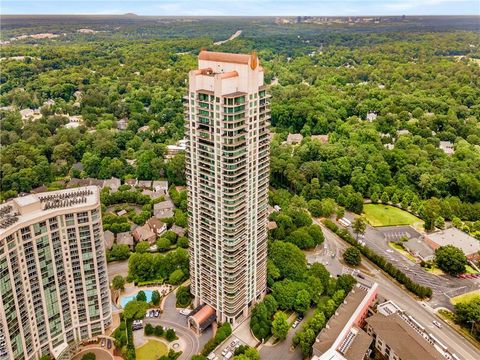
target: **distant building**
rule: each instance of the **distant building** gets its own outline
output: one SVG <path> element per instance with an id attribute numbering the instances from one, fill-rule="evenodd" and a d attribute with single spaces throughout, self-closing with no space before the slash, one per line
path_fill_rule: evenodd
<path id="1" fill-rule="evenodd" d="M 28 109 L 23 109 L 19 111 L 23 121 L 25 121 L 29 120 L 34 121 L 42 117 L 42 114 L 41 114 L 39 109 L 34 109 L 26 108 Z"/>
<path id="2" fill-rule="evenodd" d="M 156 234 L 152 230 L 148 224 L 145 224 L 145 225 L 137 227 L 134 231 L 133 229 L 132 235 L 136 242 L 144 241 L 148 241 L 151 245 L 155 242 L 156 238 Z"/>
<path id="3" fill-rule="evenodd" d="M 312 135 L 311 138 L 312 140 L 316 140 L 322 143 L 328 143 L 329 139 L 329 135 L 328 134 L 326 135 Z"/>
<path id="4" fill-rule="evenodd" d="M 76 128 L 80 126 L 82 124 L 83 120 L 82 116 L 80 115 L 76 115 L 72 116 L 68 116 L 69 122 L 63 126 L 66 128 Z"/>
<path id="5" fill-rule="evenodd" d="M 143 190 L 142 193 L 144 195 L 148 196 L 152 199 L 157 199 L 163 196 L 165 196 L 165 192 L 161 191 L 156 192 L 158 191 L 147 190 Z"/>
<path id="6" fill-rule="evenodd" d="M 116 192 L 121 185 L 121 180 L 117 178 L 113 177 L 112 178 L 105 180 L 103 186 L 104 188 L 107 187 L 112 191 L 110 192 Z"/>
<path id="7" fill-rule="evenodd" d="M 369 288 L 363 285 L 357 284 L 347 296 L 327 323 L 325 327 L 318 335 L 315 342 L 312 347 L 313 355 L 312 360 L 321 360 L 334 359 L 338 360 L 353 359 L 364 360 L 372 342 L 373 338 L 365 332 L 362 328 L 365 324 L 365 320 L 368 315 L 372 305 L 376 302 L 378 284 L 375 283 Z"/>
<path id="8" fill-rule="evenodd" d="M 152 187 L 152 181 L 150 180 L 139 180 L 137 184 L 137 186 L 141 188 L 142 189 L 151 189 Z"/>
<path id="9" fill-rule="evenodd" d="M 170 158 L 179 153 L 184 152 L 185 152 L 187 145 L 187 140 L 180 140 L 174 145 L 167 145 L 167 154 L 166 158 Z"/>
<path id="10" fill-rule="evenodd" d="M 452 142 L 448 141 L 440 141 L 439 148 L 444 151 L 445 154 L 450 155 L 454 154 L 455 150 L 454 149 L 454 145 Z"/>
<path id="11" fill-rule="evenodd" d="M 170 218 L 174 216 L 174 211 L 172 211 L 176 208 L 171 200 L 165 200 L 167 201 L 163 201 L 156 204 L 154 204 L 154 216 L 161 219 L 168 218 Z"/>
<path id="12" fill-rule="evenodd" d="M 135 186 L 137 185 L 137 179 L 126 179 L 125 182 L 125 184 L 127 184 L 134 187 Z"/>
<path id="13" fill-rule="evenodd" d="M 302 142 L 303 138 L 304 137 L 300 134 L 288 134 L 288 136 L 286 142 L 286 143 L 290 145 L 299 144 Z"/>
<path id="14" fill-rule="evenodd" d="M 168 191 L 168 181 L 163 181 L 155 180 L 154 182 L 153 180 L 152 186 L 153 190 L 158 192 L 159 191 L 164 191 L 166 194 Z"/>
<path id="15" fill-rule="evenodd" d="M 269 221 L 267 224 L 267 229 L 269 230 L 273 230 L 277 228 L 278 227 L 276 222 L 274 221 Z"/>
<path id="16" fill-rule="evenodd" d="M 377 117 L 377 113 L 373 112 L 368 112 L 366 116 L 366 120 L 370 122 L 373 122 Z"/>
<path id="17" fill-rule="evenodd" d="M 401 130 L 397 130 L 396 133 L 398 137 L 404 135 L 409 135 L 410 133 L 410 131 L 406 129 L 399 129 Z"/>
<path id="18" fill-rule="evenodd" d="M 388 144 L 384 144 L 384 147 L 389 150 L 393 150 L 395 147 L 395 145 L 391 143 L 386 143 Z"/>
<path id="19" fill-rule="evenodd" d="M 128 232 L 117 233 L 117 239 L 116 243 L 119 245 L 127 245 L 132 251 L 134 247 L 134 240 L 132 235 Z"/>
<path id="20" fill-rule="evenodd" d="M 118 120 L 117 123 L 117 128 L 118 130 L 122 130 L 122 131 L 127 129 L 128 124 L 128 120 L 125 118 Z"/>
<path id="21" fill-rule="evenodd" d="M 468 259 L 471 260 L 479 259 L 480 241 L 460 230 L 454 227 L 443 230 L 434 232 L 426 235 L 425 237 L 427 244 L 435 250 L 441 246 L 452 245 L 462 250 Z"/>

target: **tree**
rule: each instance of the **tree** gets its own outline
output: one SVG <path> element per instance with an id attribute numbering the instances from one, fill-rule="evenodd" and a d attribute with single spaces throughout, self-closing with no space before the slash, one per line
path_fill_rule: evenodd
<path id="1" fill-rule="evenodd" d="M 306 259 L 304 254 L 298 247 L 293 244 L 280 241 L 275 241 L 270 247 L 270 258 L 278 269 L 282 277 L 294 280 L 298 280 L 302 279 L 306 271 Z"/>
<path id="2" fill-rule="evenodd" d="M 173 329 L 169 328 L 165 333 L 165 337 L 168 341 L 172 341 L 176 339 L 177 337 L 175 331 Z"/>
<path id="3" fill-rule="evenodd" d="M 442 246 L 435 250 L 435 261 L 438 267 L 445 272 L 453 276 L 455 276 L 463 273 L 466 271 L 467 259 L 465 255 L 462 250 L 452 245 L 445 245 L 447 246 Z"/>
<path id="4" fill-rule="evenodd" d="M 139 291 L 136 297 L 136 300 L 139 301 L 146 302 L 147 300 L 147 299 L 146 295 L 144 291 Z"/>
<path id="5" fill-rule="evenodd" d="M 128 320 L 136 320 L 143 319 L 149 306 L 146 302 L 142 301 L 134 300 L 129 302 L 128 302 L 124 309 L 123 314 L 124 318 Z"/>
<path id="6" fill-rule="evenodd" d="M 145 324 L 144 333 L 146 336 L 150 336 L 154 334 L 154 328 L 152 324 L 148 323 Z"/>
<path id="7" fill-rule="evenodd" d="M 387 192 L 383 192 L 380 199 L 383 204 L 388 204 L 389 200 L 389 196 Z"/>
<path id="8" fill-rule="evenodd" d="M 176 292 L 176 306 L 179 307 L 186 307 L 190 304 L 192 296 L 191 296 L 189 288 L 184 286 L 179 286 Z"/>
<path id="9" fill-rule="evenodd" d="M 150 245 L 148 241 L 139 241 L 135 247 L 135 252 L 138 253 L 144 253 L 148 251 L 150 247 Z"/>
<path id="10" fill-rule="evenodd" d="M 480 339 L 480 298 L 476 297 L 468 301 L 460 302 L 455 305 L 455 313 L 457 321 L 463 325 L 478 339 Z"/>
<path id="11" fill-rule="evenodd" d="M 312 216 L 317 217 L 323 216 L 322 215 L 322 205 L 320 200 L 316 199 L 313 199 L 308 202 L 308 209 L 312 215 Z"/>
<path id="12" fill-rule="evenodd" d="M 336 213 L 336 218 L 339 219 L 343 218 L 345 215 L 345 209 L 342 207 L 338 207 Z"/>
<path id="13" fill-rule="evenodd" d="M 160 302 L 161 298 L 161 297 L 158 291 L 156 290 L 155 289 L 152 293 L 151 299 L 151 303 L 156 306 L 158 306 Z"/>
<path id="14" fill-rule="evenodd" d="M 123 244 L 117 245 L 119 244 L 114 244 L 112 247 L 111 251 L 109 253 L 109 260 L 124 260 L 129 258 L 130 254 L 130 250 L 128 246 Z"/>
<path id="15" fill-rule="evenodd" d="M 183 236 L 181 237 L 179 237 L 177 241 L 177 246 L 183 248 L 187 249 L 189 245 L 189 241 L 187 237 Z"/>
<path id="16" fill-rule="evenodd" d="M 177 269 L 170 274 L 169 279 L 169 283 L 173 285 L 177 285 L 181 283 L 184 279 L 185 275 L 184 273 L 181 269 Z"/>
<path id="17" fill-rule="evenodd" d="M 358 240 L 358 235 L 361 234 L 363 235 L 364 234 L 366 230 L 367 224 L 364 218 L 362 217 L 357 217 L 352 224 L 352 228 L 356 236 L 357 242 Z"/>
<path id="18" fill-rule="evenodd" d="M 298 293 L 295 300 L 294 309 L 300 314 L 305 314 L 307 310 L 308 310 L 310 306 L 311 298 L 309 292 L 306 290 L 302 290 L 298 292 Z"/>
<path id="19" fill-rule="evenodd" d="M 269 336 L 271 331 L 271 322 L 269 314 L 267 308 L 262 301 L 254 306 L 250 322 L 250 327 L 253 333 L 257 339 L 262 340 Z"/>
<path id="20" fill-rule="evenodd" d="M 124 288 L 125 282 L 125 278 L 120 275 L 116 275 L 112 280 L 112 285 L 113 289 L 118 290 L 123 290 Z"/>
<path id="21" fill-rule="evenodd" d="M 169 239 L 164 237 L 163 237 L 158 240 L 157 241 L 156 243 L 158 250 L 162 252 L 165 251 L 169 250 L 171 243 Z"/>
<path id="22" fill-rule="evenodd" d="M 154 329 L 154 335 L 158 337 L 165 335 L 164 334 L 164 330 L 163 326 L 159 325 L 157 325 Z"/>
<path id="23" fill-rule="evenodd" d="M 276 313 L 272 322 L 272 334 L 276 337 L 281 340 L 285 339 L 289 329 L 289 325 L 287 321 L 287 317 L 285 313 L 281 311 L 280 311 Z"/>
<path id="24" fill-rule="evenodd" d="M 353 266 L 357 266 L 360 265 L 361 261 L 361 254 L 359 250 L 355 247 L 348 247 L 343 254 L 343 258 L 345 262 L 349 265 Z"/>
<path id="25" fill-rule="evenodd" d="M 82 356 L 82 360 L 96 360 L 96 355 L 94 353 L 88 352 L 90 353 L 87 353 Z"/>

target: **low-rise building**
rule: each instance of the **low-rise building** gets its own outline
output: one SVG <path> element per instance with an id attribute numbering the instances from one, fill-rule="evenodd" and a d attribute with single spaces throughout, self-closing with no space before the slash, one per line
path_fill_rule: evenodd
<path id="1" fill-rule="evenodd" d="M 342 360 L 362 360 L 366 357 L 373 339 L 362 328 L 372 306 L 376 301 L 377 295 L 378 284 L 374 283 L 370 288 L 358 283 L 347 296 L 327 323 L 325 327 L 317 337 L 312 348 L 313 352 L 313 356 L 312 360 L 327 360 L 331 359 Z"/>
<path id="2" fill-rule="evenodd" d="M 157 192 L 162 191 L 166 193 L 168 192 L 168 181 L 164 181 L 157 180 L 153 181 L 152 186 L 153 190 Z"/>
<path id="3" fill-rule="evenodd" d="M 132 235 L 136 242 L 144 241 L 148 241 L 151 245 L 152 244 L 154 243 L 156 239 L 156 235 L 154 231 L 152 231 L 152 230 L 148 224 L 145 224 L 145 225 L 137 227 L 134 231 L 133 229 Z"/>
<path id="4" fill-rule="evenodd" d="M 304 137 L 300 134 L 288 134 L 288 136 L 286 142 L 287 144 L 292 145 L 299 144 L 302 142 L 303 138 Z"/>
<path id="5" fill-rule="evenodd" d="M 480 241 L 460 230 L 454 227 L 443 230 L 434 232 L 426 235 L 425 239 L 428 245 L 434 249 L 434 250 L 442 246 L 452 245 L 462 250 L 468 259 L 471 260 L 479 259 Z"/>
<path id="6" fill-rule="evenodd" d="M 117 234 L 117 239 L 116 243 L 119 245 L 127 245 L 132 251 L 134 248 L 134 241 L 133 236 L 129 233 L 131 232 L 123 232 Z"/>
<path id="7" fill-rule="evenodd" d="M 128 125 L 128 120 L 125 118 L 123 118 L 117 121 L 117 129 L 120 130 L 126 130 Z"/>
<path id="8" fill-rule="evenodd" d="M 142 194 L 148 196 L 152 199 L 154 199 L 154 200 L 166 195 L 165 192 L 161 191 L 154 191 L 146 189 L 142 191 Z"/>
<path id="9" fill-rule="evenodd" d="M 104 181 L 103 188 L 107 187 L 109 188 L 111 192 L 116 192 L 121 185 L 121 180 L 117 178 L 113 177 Z"/>
<path id="10" fill-rule="evenodd" d="M 156 236 L 160 236 L 161 234 L 167 230 L 167 225 L 155 217 L 151 217 L 147 222 L 147 223 L 150 228 L 156 235 Z"/>
<path id="11" fill-rule="evenodd" d="M 444 151 L 445 154 L 450 155 L 454 154 L 455 150 L 454 149 L 454 145 L 452 142 L 448 141 L 440 141 L 439 146 L 440 149 Z"/>
<path id="12" fill-rule="evenodd" d="M 150 180 L 139 180 L 137 184 L 137 186 L 141 188 L 142 189 L 151 189 L 152 187 L 152 181 Z"/>
<path id="13" fill-rule="evenodd" d="M 163 201 L 156 204 L 154 204 L 154 216 L 161 219 L 168 218 L 170 218 L 174 216 L 174 211 L 172 211 L 176 208 L 171 200 L 165 200 L 167 201 Z"/>
<path id="14" fill-rule="evenodd" d="M 312 135 L 311 138 L 312 140 L 316 140 L 324 144 L 329 142 L 329 136 L 328 134 L 326 135 Z"/>
<path id="15" fill-rule="evenodd" d="M 178 236 L 180 237 L 185 236 L 186 230 L 184 228 L 174 224 L 169 230 L 173 232 Z"/>

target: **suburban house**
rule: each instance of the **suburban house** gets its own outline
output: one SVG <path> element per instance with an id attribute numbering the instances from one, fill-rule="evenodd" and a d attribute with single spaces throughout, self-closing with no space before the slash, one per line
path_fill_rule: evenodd
<path id="1" fill-rule="evenodd" d="M 129 246 L 129 247 L 132 251 L 134 247 L 134 240 L 132 236 L 129 232 L 123 232 L 117 234 L 117 239 L 116 243 L 119 245 L 125 245 Z"/>
<path id="2" fill-rule="evenodd" d="M 303 139 L 303 136 L 300 134 L 289 134 L 286 141 L 287 144 L 292 145 L 296 144 L 300 144 Z"/>
<path id="3" fill-rule="evenodd" d="M 186 230 L 183 228 L 179 226 L 174 224 L 169 230 L 172 231 L 180 237 L 185 236 Z"/>
<path id="4" fill-rule="evenodd" d="M 150 180 L 139 180 L 137 184 L 137 186 L 143 189 L 151 189 L 152 187 L 152 181 Z"/>
<path id="5" fill-rule="evenodd" d="M 163 181 L 155 180 L 154 182 L 153 180 L 152 186 L 153 190 L 157 192 L 163 191 L 163 192 L 167 193 L 168 189 L 168 181 Z"/>
<path id="6" fill-rule="evenodd" d="M 425 236 L 425 240 L 430 247 L 434 250 L 442 246 L 452 245 L 462 250 L 466 257 L 470 260 L 480 259 L 479 253 L 480 249 L 480 241 L 460 230 L 454 227 L 432 233 Z"/>
<path id="7" fill-rule="evenodd" d="M 114 243 L 115 237 L 114 233 L 109 230 L 105 231 L 104 234 L 105 248 L 110 251 Z"/>
<path id="8" fill-rule="evenodd" d="M 166 218 L 170 218 L 174 216 L 174 212 L 172 211 L 176 208 L 171 200 L 165 200 L 167 201 L 163 201 L 156 204 L 154 204 L 154 216 L 161 219 Z"/>
<path id="9" fill-rule="evenodd" d="M 155 241 L 157 236 L 156 235 L 154 231 L 152 231 L 152 230 L 148 224 L 145 224 L 145 225 L 137 227 L 134 231 L 133 229 L 132 235 L 136 242 L 144 241 L 148 241 L 152 245 Z"/>
<path id="10" fill-rule="evenodd" d="M 155 217 L 151 217 L 147 222 L 148 225 L 153 232 L 158 236 L 160 235 L 167 230 L 167 225 Z"/>

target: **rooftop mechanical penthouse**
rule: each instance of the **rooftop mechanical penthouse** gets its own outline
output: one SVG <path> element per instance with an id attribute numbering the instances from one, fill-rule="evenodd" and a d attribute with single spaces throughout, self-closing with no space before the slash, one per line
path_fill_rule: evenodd
<path id="1" fill-rule="evenodd" d="M 186 165 L 189 215 L 191 288 L 197 305 L 211 306 L 215 311 L 220 322 L 229 321 L 234 326 L 247 316 L 250 306 L 263 297 L 266 287 L 267 225 L 267 212 L 269 169 L 269 99 L 264 84 L 264 72 L 255 53 L 248 55 L 201 51 L 198 58 L 198 69 L 189 72 L 189 92 L 185 99 L 185 115 L 187 147 Z"/>
<path id="2" fill-rule="evenodd" d="M 70 359 L 70 350 L 80 341 L 104 332 L 111 323 L 111 303 L 108 284 L 98 188 L 93 186 L 74 189 L 62 190 L 19 197 L 0 206 L 0 334 L 6 338 L 0 349 L 0 360 L 10 360 L 37 359 L 42 355 L 52 354 L 55 359 Z"/>

